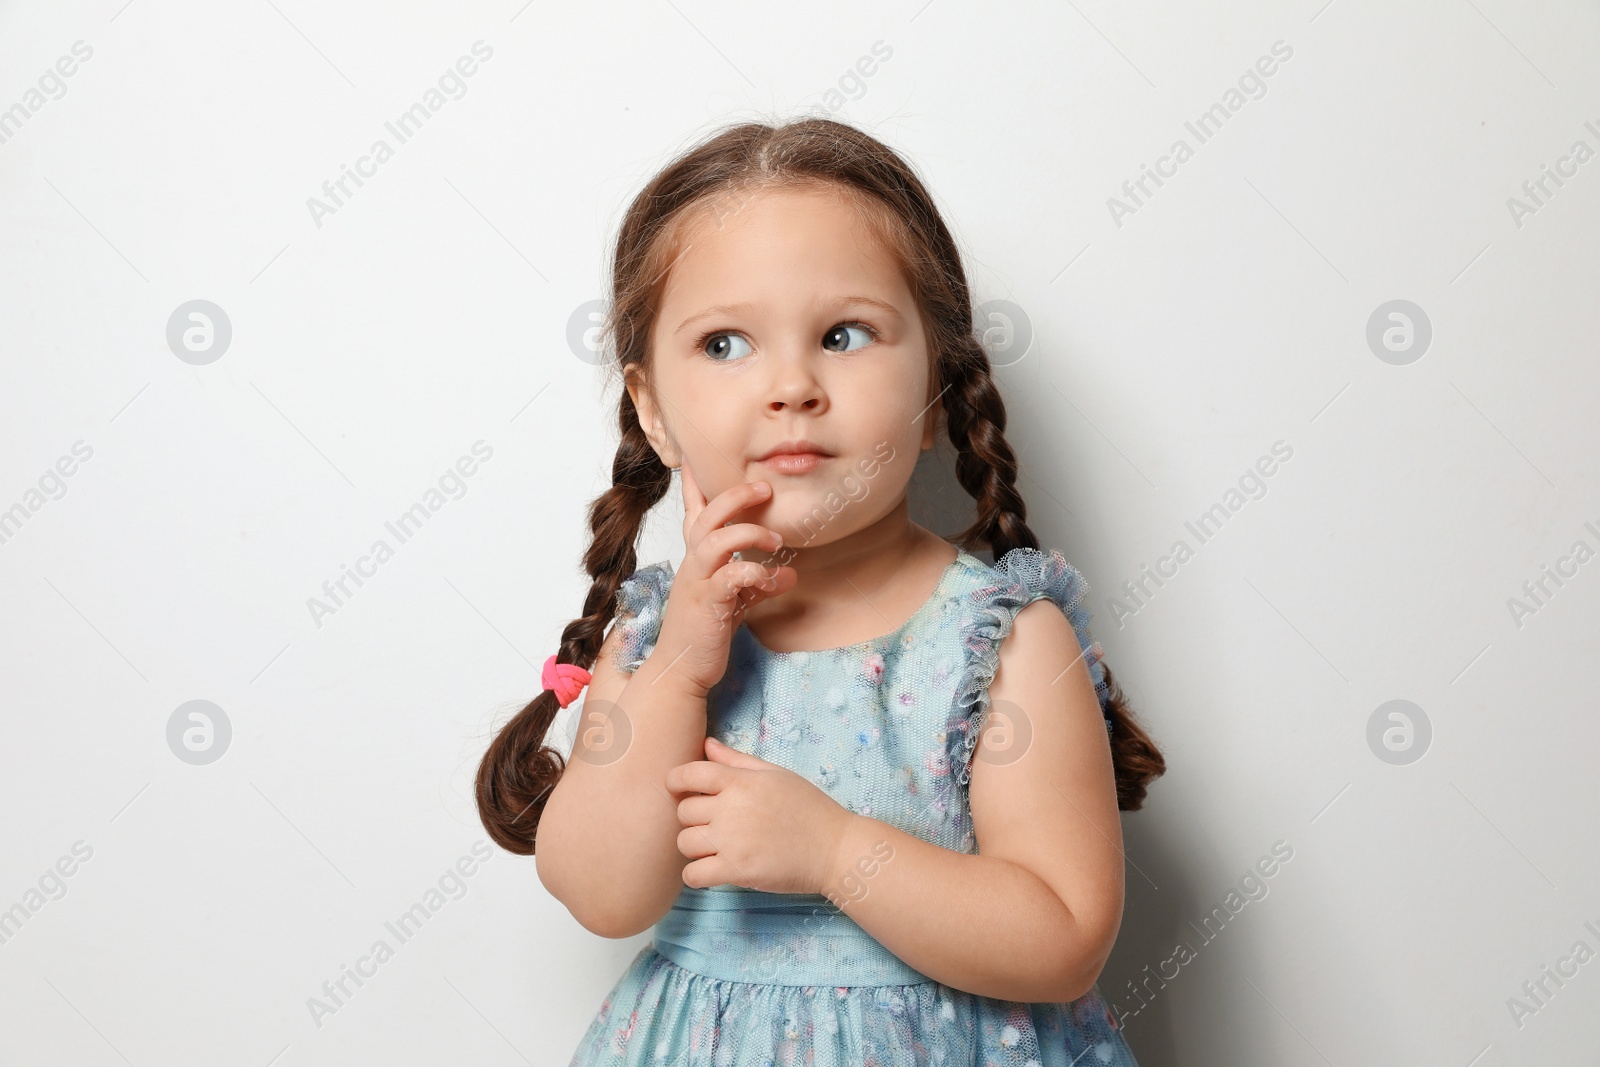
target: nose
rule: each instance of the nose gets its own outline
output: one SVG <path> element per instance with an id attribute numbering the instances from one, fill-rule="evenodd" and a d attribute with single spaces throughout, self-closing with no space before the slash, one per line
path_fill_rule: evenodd
<path id="1" fill-rule="evenodd" d="M 789 410 L 803 411 L 812 414 L 820 414 L 827 409 L 827 395 L 815 364 L 818 355 L 799 350 L 797 346 L 782 353 L 772 364 L 775 368 L 769 388 L 769 409 L 774 412 Z"/>

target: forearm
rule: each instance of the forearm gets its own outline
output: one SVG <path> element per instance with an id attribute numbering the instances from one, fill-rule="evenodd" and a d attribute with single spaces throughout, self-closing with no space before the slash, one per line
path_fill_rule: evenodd
<path id="1" fill-rule="evenodd" d="M 687 861 L 676 845 L 681 826 L 676 813 L 677 801 L 662 785 L 670 767 L 703 758 L 706 723 L 706 697 L 672 678 L 671 657 L 658 648 L 638 669 L 612 705 L 584 706 L 571 758 L 542 815 L 537 848 L 541 880 L 586 927 L 607 937 L 626 937 L 648 928 L 666 913 L 682 888 L 682 869 Z"/>
<path id="2" fill-rule="evenodd" d="M 842 840 L 834 870 L 821 889 L 845 914 L 912 968 L 953 988 L 997 999 L 1027 1002 L 1056 1002 L 1075 999 L 1090 987 L 1102 965 L 1069 909 L 1041 879 L 1020 865 L 999 858 L 960 853 L 917 838 L 876 819 L 854 815 Z"/>

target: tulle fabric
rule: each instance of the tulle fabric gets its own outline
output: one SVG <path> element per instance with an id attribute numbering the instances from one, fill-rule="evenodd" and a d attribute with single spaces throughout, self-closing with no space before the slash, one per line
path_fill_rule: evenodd
<path id="1" fill-rule="evenodd" d="M 674 572 L 671 561 L 661 561 L 639 569 L 619 586 L 616 597 L 616 625 L 621 635 L 615 660 L 618 670 L 631 674 L 647 659 L 654 648 Z"/>
<path id="2" fill-rule="evenodd" d="M 1070 1003 L 1018 1003 L 979 997 L 934 982 L 868 987 L 799 986 L 724 981 L 681 969 L 646 945 L 602 1005 L 569 1067 L 876 1067 L 1138 1067 L 1098 989 Z"/>

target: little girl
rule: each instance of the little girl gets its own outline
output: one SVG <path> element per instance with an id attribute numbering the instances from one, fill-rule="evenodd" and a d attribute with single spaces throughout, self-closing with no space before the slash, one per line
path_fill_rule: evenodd
<path id="1" fill-rule="evenodd" d="M 599 1008 L 571 1065 L 945 1065 L 1136 1065 L 1097 983 L 1121 922 L 1124 873 L 1118 810 L 1137 810 L 1163 758 L 1132 717 L 1089 632 L 1083 577 L 1027 527 L 1003 405 L 977 337 L 961 258 L 926 189 L 903 159 L 867 134 L 829 119 L 732 126 L 674 160 L 634 199 L 618 234 L 607 339 L 624 383 L 612 487 L 591 505 L 586 605 L 544 667 L 545 690 L 501 729 L 480 765 L 476 796 L 486 830 L 509 851 L 536 855 L 539 879 L 587 930 L 614 938 L 655 931 Z M 957 452 L 956 477 L 976 501 L 977 521 L 952 543 L 909 521 L 907 490 L 919 453 L 933 447 L 941 426 Z M 680 470 L 686 556 L 638 568 L 634 547 L 648 511 L 667 494 Z M 543 744 L 556 714 L 588 685 L 570 758 Z"/>

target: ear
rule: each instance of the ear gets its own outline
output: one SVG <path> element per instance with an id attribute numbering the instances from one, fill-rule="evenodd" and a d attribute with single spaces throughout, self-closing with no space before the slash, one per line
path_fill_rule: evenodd
<path id="1" fill-rule="evenodd" d="M 667 428 L 645 378 L 634 364 L 625 370 L 625 384 L 637 412 L 642 429 L 652 447 L 664 465 L 675 470 L 683 464 L 681 453 Z"/>

